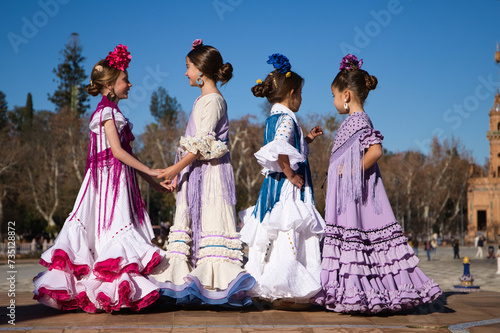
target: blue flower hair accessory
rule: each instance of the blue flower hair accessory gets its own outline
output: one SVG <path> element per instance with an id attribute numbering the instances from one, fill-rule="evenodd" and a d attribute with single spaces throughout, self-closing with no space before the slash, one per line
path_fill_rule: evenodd
<path id="1" fill-rule="evenodd" d="M 272 64 L 275 69 L 280 73 L 285 74 L 286 72 L 286 77 L 290 77 L 291 76 L 290 69 L 291 71 L 291 66 L 287 57 L 281 54 L 277 53 L 270 55 L 267 62 L 268 64 Z"/>

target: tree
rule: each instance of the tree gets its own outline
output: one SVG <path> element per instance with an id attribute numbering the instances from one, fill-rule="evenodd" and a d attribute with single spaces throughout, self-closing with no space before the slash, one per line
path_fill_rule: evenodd
<path id="1" fill-rule="evenodd" d="M 28 93 L 27 98 L 26 107 L 21 107 L 15 106 L 12 111 L 8 112 L 8 116 L 10 121 L 13 125 L 15 130 L 20 134 L 21 140 L 24 140 L 27 134 L 31 131 L 33 123 L 34 113 L 32 97 L 31 93 Z"/>
<path id="2" fill-rule="evenodd" d="M 181 108 L 175 97 L 170 96 L 165 88 L 160 87 L 152 93 L 150 108 L 151 113 L 156 120 L 157 121 L 163 120 L 167 121 L 169 125 L 174 125 L 177 121 L 177 115 Z"/>
<path id="3" fill-rule="evenodd" d="M 237 211 L 244 209 L 255 204 L 258 196 L 259 190 L 264 178 L 261 174 L 261 167 L 253 155 L 262 145 L 264 130 L 263 124 L 249 122 L 251 118 L 255 118 L 255 116 L 247 115 L 238 120 L 231 121 L 230 125 L 229 142 L 229 147 L 234 174 L 237 200 L 236 207 Z"/>
<path id="4" fill-rule="evenodd" d="M 75 114 L 80 115 L 84 114 L 89 107 L 89 97 L 85 90 L 82 83 L 89 77 L 86 75 L 82 64 L 85 58 L 82 54 L 82 47 L 80 44 L 78 33 L 72 33 L 68 42 L 60 53 L 63 58 L 62 62 L 53 71 L 58 79 L 54 79 L 55 82 L 59 82 L 57 90 L 52 95 L 48 95 L 49 100 L 56 105 L 56 111 L 60 111 L 63 107 L 69 107 Z"/>
<path id="5" fill-rule="evenodd" d="M 0 92 L 0 130 L 4 129 L 8 124 L 8 117 L 7 115 L 8 107 L 6 99 L 6 95 L 1 91 Z"/>

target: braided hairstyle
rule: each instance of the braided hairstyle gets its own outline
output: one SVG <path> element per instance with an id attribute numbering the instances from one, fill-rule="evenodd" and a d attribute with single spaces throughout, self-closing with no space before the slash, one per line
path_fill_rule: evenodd
<path id="1" fill-rule="evenodd" d="M 197 69 L 198 69 L 208 78 L 215 82 L 215 83 L 220 82 L 224 85 L 233 77 L 233 66 L 228 62 L 224 63 L 220 52 L 215 48 L 209 45 L 199 44 L 201 45 L 194 46 L 192 50 L 186 55 Z"/>
<path id="2" fill-rule="evenodd" d="M 370 90 L 374 90 L 376 88 L 378 81 L 376 77 L 370 74 L 366 71 L 361 69 L 353 68 L 351 69 L 344 69 L 339 72 L 333 81 L 331 86 L 336 88 L 340 91 L 349 90 L 353 93 L 358 100 L 362 107 L 366 99 Z"/>
<path id="3" fill-rule="evenodd" d="M 274 72 L 269 73 L 265 80 L 251 88 L 251 90 L 255 97 L 268 98 L 269 103 L 273 104 L 283 102 L 292 90 L 295 92 L 299 91 L 305 81 L 301 76 L 291 70 L 288 78 L 285 73 L 281 73 L 277 70 L 272 71 Z"/>

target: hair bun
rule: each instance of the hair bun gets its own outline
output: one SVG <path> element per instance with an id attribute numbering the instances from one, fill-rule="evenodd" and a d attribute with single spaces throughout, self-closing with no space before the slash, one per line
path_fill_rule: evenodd
<path id="1" fill-rule="evenodd" d="M 365 81 L 367 89 L 370 90 L 374 90 L 376 87 L 378 83 L 378 81 L 376 77 L 367 73 L 366 73 L 365 77 Z"/>
<path id="2" fill-rule="evenodd" d="M 87 93 L 88 93 L 92 96 L 97 96 L 100 92 L 100 91 L 97 86 L 91 83 L 92 84 L 87 85 L 86 88 Z"/>
<path id="3" fill-rule="evenodd" d="M 252 92 L 255 97 L 267 98 L 269 95 L 271 88 L 267 82 L 263 82 L 263 83 L 258 84 L 251 88 L 251 90 Z"/>
<path id="4" fill-rule="evenodd" d="M 232 65 L 228 62 L 225 62 L 219 69 L 217 75 L 218 80 L 221 81 L 222 85 L 223 85 L 229 81 L 233 76 L 233 69 Z"/>

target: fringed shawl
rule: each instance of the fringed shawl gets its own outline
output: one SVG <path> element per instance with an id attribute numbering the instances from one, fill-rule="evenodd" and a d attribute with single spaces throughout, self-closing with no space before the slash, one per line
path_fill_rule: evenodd
<path id="1" fill-rule="evenodd" d="M 179 191 L 187 191 L 187 200 L 188 210 L 184 213 L 189 215 L 191 221 L 192 239 L 192 250 L 191 263 L 193 267 L 196 261 L 199 248 L 199 243 L 201 235 L 201 209 L 203 204 L 210 204 L 202 202 L 203 192 L 212 190 L 204 188 L 205 179 L 208 169 L 214 167 L 218 169 L 216 173 L 218 177 L 217 181 L 221 183 L 222 193 L 220 193 L 228 205 L 236 205 L 236 198 L 234 177 L 229 150 L 221 157 L 208 160 L 197 159 L 189 166 L 182 171 L 177 177 Z M 214 131 L 215 139 L 227 144 L 228 140 L 229 124 L 227 113 L 219 120 Z M 194 107 L 199 99 L 199 97 L 194 103 L 193 109 L 185 132 L 185 136 L 194 137 L 197 131 L 193 114 L 194 112 Z M 179 147 L 176 157 L 176 163 L 185 155 L 185 151 Z M 184 200 L 179 195 L 176 200 Z M 212 135 L 208 133 L 205 135 Z"/>
<path id="2" fill-rule="evenodd" d="M 116 202 L 119 195 L 128 195 L 131 207 L 130 216 L 135 225 L 138 221 L 141 226 L 144 224 L 145 216 L 144 202 L 141 198 L 136 174 L 133 169 L 123 163 L 114 157 L 110 148 L 106 148 L 106 136 L 102 124 L 103 108 L 108 107 L 121 113 L 116 104 L 110 101 L 104 96 L 91 117 L 91 122 L 95 117 L 99 117 L 99 135 L 91 130 L 86 167 L 86 173 L 90 171 L 86 192 L 91 185 L 92 190 L 97 191 L 98 203 L 96 203 L 99 214 L 97 224 L 98 237 L 101 230 L 109 230 L 111 226 L 114 216 Z M 131 143 L 134 139 L 128 120 L 124 127 L 118 131 L 122 148 L 133 156 Z M 120 193 L 120 177 L 123 170 L 125 173 L 126 181 L 129 187 L 128 193 Z M 116 128 L 115 114 L 111 111 L 112 118 Z M 103 178 L 103 170 L 107 170 L 108 176 Z M 74 216 L 82 203 L 80 202 L 73 215 Z M 111 208 L 106 204 L 112 199 Z"/>
<path id="3" fill-rule="evenodd" d="M 374 131 L 367 115 L 365 119 L 357 120 L 351 128 L 347 129 L 341 125 L 336 136 L 347 138 L 344 140 L 334 140 L 334 145 L 329 163 L 328 176 L 328 189 L 326 199 L 325 216 L 325 220 L 330 223 L 336 219 L 332 214 L 339 215 L 346 212 L 347 205 L 354 201 L 358 204 L 366 205 L 369 197 L 372 203 L 374 212 L 378 215 L 382 213 L 382 209 L 380 203 L 375 195 L 381 179 L 380 173 L 377 164 L 366 170 L 363 169 L 362 162 L 364 155 L 364 149 L 369 147 L 370 144 L 380 143 L 384 137 L 378 131 Z"/>

